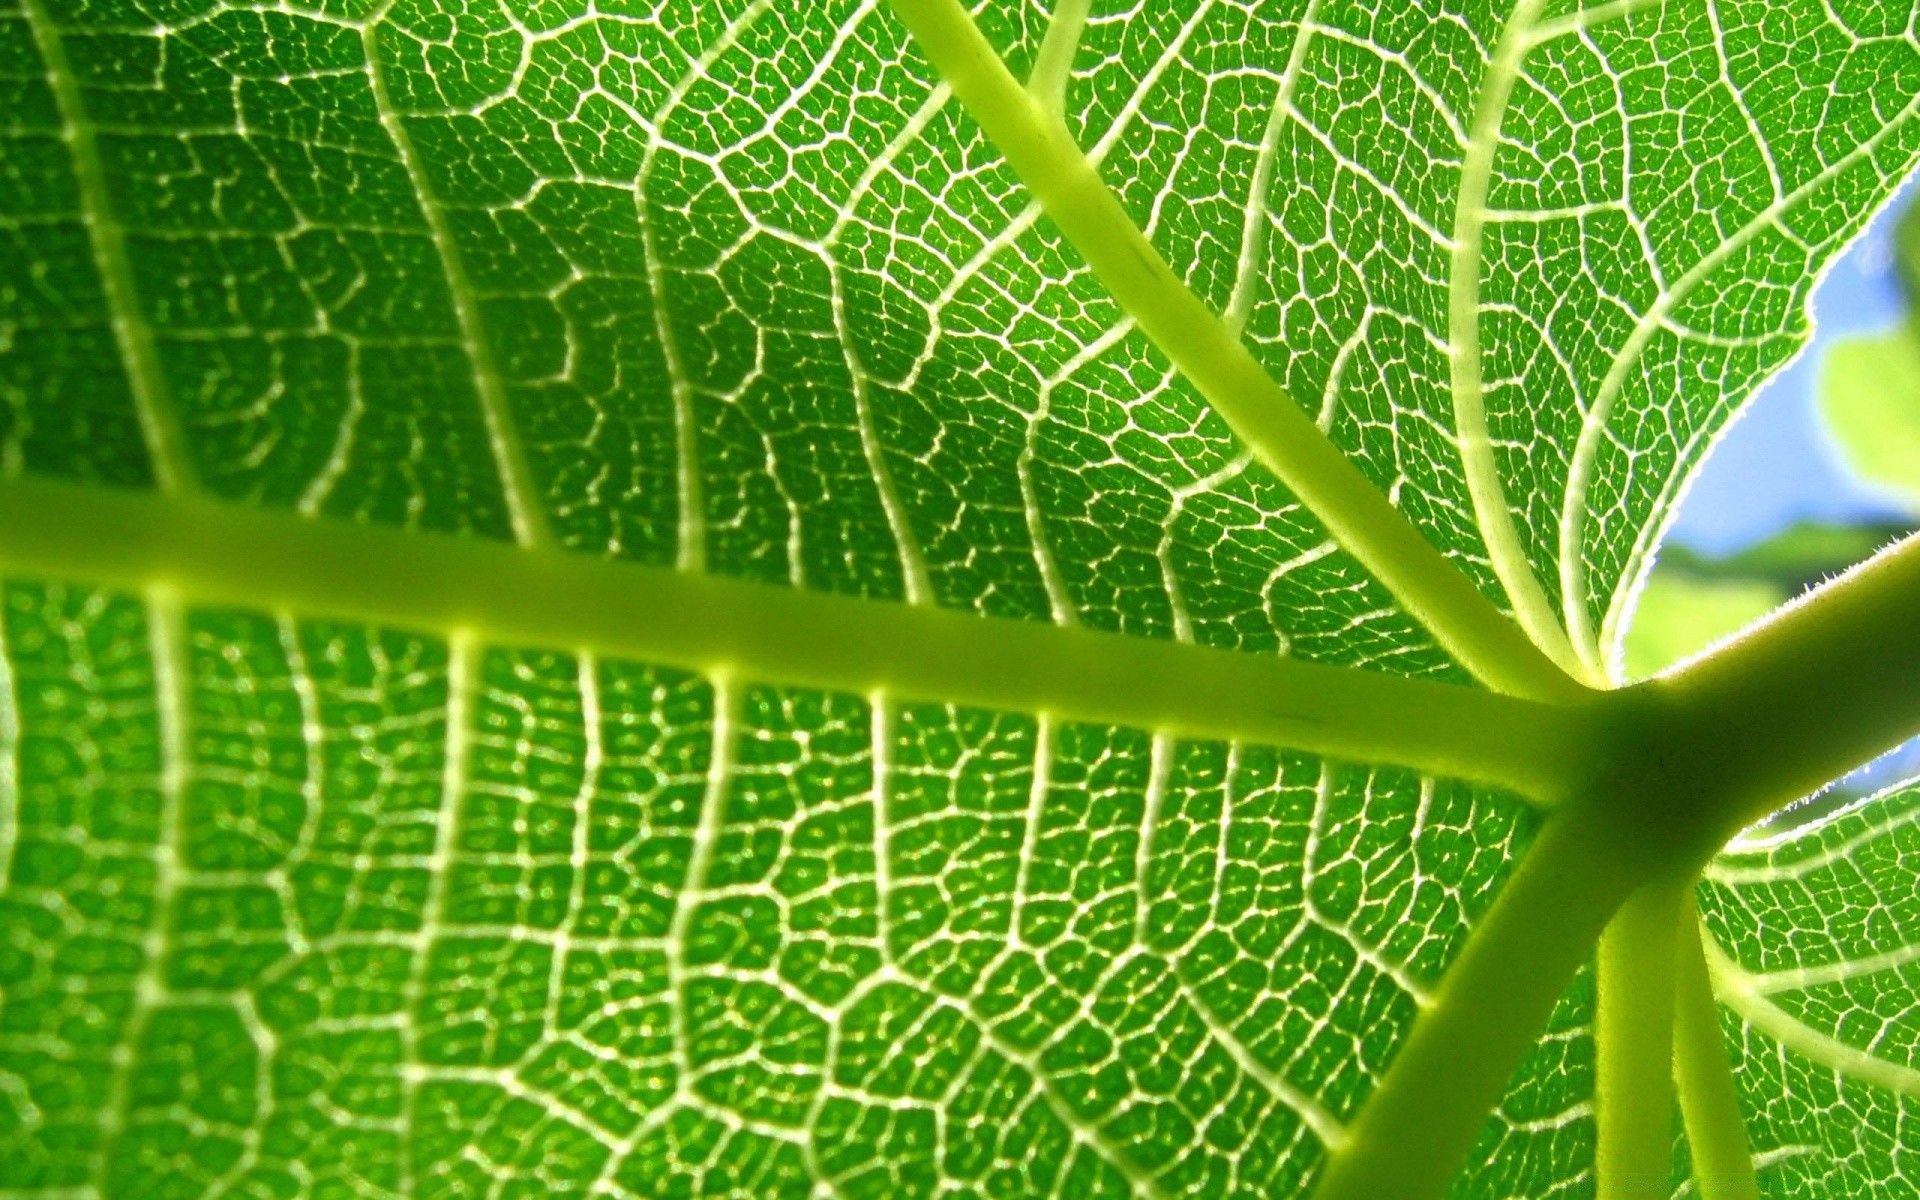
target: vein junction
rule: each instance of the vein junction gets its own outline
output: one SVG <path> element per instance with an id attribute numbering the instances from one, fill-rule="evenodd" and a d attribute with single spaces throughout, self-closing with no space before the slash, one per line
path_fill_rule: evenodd
<path id="1" fill-rule="evenodd" d="M 1154 249 L 1069 135 L 1066 125 L 1015 80 L 957 0 L 894 0 L 894 8 L 957 95 L 1120 304 L 1266 466 L 1275 472 L 1301 500 L 1470 671 L 1502 690 L 1548 699 L 1573 699 L 1583 690 L 1537 648 L 1400 514 L 1251 355 L 1229 323 L 1206 308 Z"/>

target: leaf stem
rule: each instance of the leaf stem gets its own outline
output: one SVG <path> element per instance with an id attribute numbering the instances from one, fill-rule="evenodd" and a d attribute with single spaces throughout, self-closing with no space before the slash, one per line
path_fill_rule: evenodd
<path id="1" fill-rule="evenodd" d="M 1313 1200 L 1431 1200 L 1442 1195 L 1508 1080 L 1549 1019 L 1552 1007 L 1618 907 L 1659 868 L 1619 809 L 1591 801 L 1571 805 L 1551 817 L 1441 983 L 1431 1005 L 1422 1013 L 1341 1147 L 1332 1153 Z"/>
<path id="2" fill-rule="evenodd" d="M 1421 534 L 1323 432 L 1250 353 L 1233 330 L 1192 292 L 1149 242 L 1069 133 L 1014 77 L 977 28 L 960 0 L 889 0 L 947 83 L 1033 193 L 1036 201 L 1087 261 L 1115 299 L 1266 467 L 1274 472 L 1325 524 L 1332 536 L 1375 574 L 1393 595 L 1475 675 L 1500 690 L 1541 699 L 1572 699 L 1585 692 Z"/>
<path id="3" fill-rule="evenodd" d="M 753 678 L 862 693 L 882 689 L 913 698 L 1114 723 L 1184 736 L 1265 742 L 1362 762 L 1385 762 L 1511 788 L 1548 805 L 1568 796 L 1585 774 L 1593 710 L 1543 704 L 1442 683 L 1116 634 L 803 591 L 496 542 L 313 519 L 191 497 L 176 498 L 33 480 L 0 481 L 0 561 L 8 570 L 133 588 L 164 582 L 192 602 L 242 605 L 443 631 L 468 627 L 490 642 L 619 655 L 709 672 L 732 670 Z"/>
<path id="4" fill-rule="evenodd" d="M 1693 1161 L 1693 1179 L 1703 1200 L 1758 1200 L 1759 1190 L 1732 1069 L 1721 1034 L 1719 1012 L 1706 964 L 1703 940 L 1706 935 L 1689 899 L 1678 948 L 1674 1059 L 1673 1069 Z"/>
<path id="5" fill-rule="evenodd" d="M 1920 733 L 1920 539 L 1913 536 L 1784 608 L 1737 638 L 1680 670 L 1619 695 L 1646 706 L 1664 742 L 1657 753 L 1663 794 L 1671 798 L 1706 796 L 1719 841 Z"/>
<path id="6" fill-rule="evenodd" d="M 1670 1196 L 1673 1110 L 1672 1062 L 1676 956 L 1680 917 L 1689 881 L 1685 876 L 1668 876 L 1646 884 L 1627 899 L 1601 936 L 1598 959 L 1599 1002 L 1596 1023 L 1597 1076 L 1596 1110 L 1597 1132 L 1596 1176 L 1598 1200 L 1665 1200 Z"/>

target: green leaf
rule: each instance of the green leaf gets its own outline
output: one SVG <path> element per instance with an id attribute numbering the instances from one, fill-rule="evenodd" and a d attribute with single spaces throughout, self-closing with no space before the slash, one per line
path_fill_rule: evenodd
<path id="1" fill-rule="evenodd" d="M 1758 795 L 1634 773 L 1660 735 L 1698 752 L 1679 716 L 1642 738 L 1639 691 L 1595 699 L 1675 496 L 1737 404 L 1804 341 L 1808 283 L 1920 158 L 1920 53 L 1885 6 L 1778 3 L 1261 4 L 981 6 L 831 2 L 203 5 L 190 0 L 0 0 L 0 912 L 0 1192 L 8 1196 L 527 1195 L 1338 1195 L 1384 1169 L 1431 1196 L 1479 1130 L 1456 1196 L 1591 1195 L 1608 1134 L 1592 1025 L 1618 981 L 1578 969 L 1611 911 L 1657 867 L 1703 852 L 1667 803 L 1701 803 L 1709 830 Z M 1881 1104 L 1860 1179 L 1898 1180 L 1908 1148 Z M 985 59 L 908 30 L 942 21 L 986 40 Z"/>
<path id="2" fill-rule="evenodd" d="M 1913 468 L 1914 452 L 1920 449 L 1920 344 L 1914 332 L 1904 327 L 1886 334 L 1850 338 L 1833 345 L 1823 362 L 1820 386 L 1825 427 L 1831 432 L 1850 466 L 1865 479 L 1891 492 L 1897 500 L 1909 506 L 1920 504 L 1920 477 Z"/>

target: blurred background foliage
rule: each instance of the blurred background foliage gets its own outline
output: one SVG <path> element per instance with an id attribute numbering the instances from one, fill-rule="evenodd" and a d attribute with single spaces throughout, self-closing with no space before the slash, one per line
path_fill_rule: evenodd
<path id="1" fill-rule="evenodd" d="M 1882 332 L 1837 338 L 1825 352 L 1820 372 L 1817 399 L 1822 418 L 1843 459 L 1865 482 L 1882 489 L 1911 513 L 1920 513 L 1920 303 L 1920 208 L 1908 202 L 1893 229 L 1888 271 L 1907 308 L 1896 323 Z"/>

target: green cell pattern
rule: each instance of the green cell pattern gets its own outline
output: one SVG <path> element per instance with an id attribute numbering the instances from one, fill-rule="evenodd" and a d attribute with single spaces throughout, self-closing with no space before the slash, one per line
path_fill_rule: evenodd
<path id="1" fill-rule="evenodd" d="M 7 580 L 0 613 L 0 1195 L 14 1198 L 431 1195 L 1288 1195 L 1301 1190 L 1364 1102 L 1540 821 L 1521 799 L 1458 781 L 1257 745 L 824 690 L 281 613 L 182 606 L 167 597 Z M 0 0 L 0 471 L 193 493 L 349 522 L 499 539 L 888 601 L 929 604 L 1466 683 L 1468 676 L 1235 438 L 1087 272 L 884 8 L 870 2 L 602 5 L 434 0 L 277 6 L 159 0 Z M 1076 60 L 1067 121 L 1154 245 L 1421 531 L 1504 607 L 1530 576 L 1581 654 L 1604 666 L 1678 489 L 1736 403 L 1804 341 L 1809 281 L 1920 156 L 1920 50 L 1896 4 L 1376 4 L 1207 2 L 1096 11 Z M 1764 1177 L 1910 1190 L 1911 995 L 1843 964 L 1901 958 L 1901 800 L 1881 800 L 1773 849 L 1735 851 L 1703 894 Z M 1581 975 L 1484 1133 L 1459 1197 L 1592 1194 L 1593 983 Z M 1033 61 L 1048 14 L 994 2 L 979 19 L 1017 70 Z M 1884 855 L 1797 892 L 1771 875 L 1816 841 Z M 1461 382 L 1459 311 L 1479 343 L 1477 392 Z"/>

